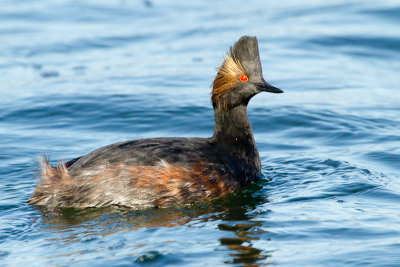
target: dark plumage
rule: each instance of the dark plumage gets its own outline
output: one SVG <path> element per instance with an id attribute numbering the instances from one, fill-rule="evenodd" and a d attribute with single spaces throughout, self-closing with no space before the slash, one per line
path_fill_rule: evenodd
<path id="1" fill-rule="evenodd" d="M 214 135 L 210 138 L 159 138 L 128 141 L 114 144 L 101 148 L 81 157 L 52 168 L 46 158 L 41 162 L 42 180 L 31 197 L 29 203 L 46 206 L 50 208 L 61 207 L 98 207 L 112 205 L 128 206 L 134 208 L 167 207 L 207 200 L 223 195 L 257 180 L 261 173 L 261 164 L 250 124 L 247 117 L 247 105 L 251 97 L 262 91 L 281 93 L 281 90 L 268 84 L 263 77 L 256 37 L 242 36 L 230 50 L 218 72 L 213 84 L 212 96 L 215 118 Z"/>

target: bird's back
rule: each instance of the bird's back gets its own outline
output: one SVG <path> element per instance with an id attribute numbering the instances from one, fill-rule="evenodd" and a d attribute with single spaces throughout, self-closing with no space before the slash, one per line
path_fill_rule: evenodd
<path id="1" fill-rule="evenodd" d="M 141 166 L 154 166 L 163 161 L 173 165 L 178 165 L 184 167 L 190 164 L 201 161 L 207 161 L 210 163 L 218 163 L 218 159 L 215 146 L 211 139 L 207 138 L 154 138 L 150 139 L 144 139 L 134 140 L 117 143 L 100 148 L 74 161 L 69 164 L 68 171 L 72 173 L 79 171 L 83 168 L 89 167 L 93 165 L 106 164 L 121 164 Z"/>

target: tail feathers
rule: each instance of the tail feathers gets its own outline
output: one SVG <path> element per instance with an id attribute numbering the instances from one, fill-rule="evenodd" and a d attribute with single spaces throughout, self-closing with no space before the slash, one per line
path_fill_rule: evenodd
<path id="1" fill-rule="evenodd" d="M 47 157 L 45 156 L 44 156 L 40 158 L 40 167 L 41 171 L 40 172 L 40 177 L 43 179 L 50 179 L 54 181 L 60 180 L 67 179 L 70 177 L 65 163 L 64 162 L 60 162 L 57 167 L 52 167 L 49 162 Z"/>
<path id="2" fill-rule="evenodd" d="M 39 175 L 42 180 L 39 184 L 36 189 L 33 193 L 28 202 L 29 204 L 42 205 L 51 205 L 54 200 L 57 193 L 63 186 L 70 183 L 70 175 L 65 164 L 61 162 L 56 167 L 52 167 L 49 162 L 46 156 L 44 156 L 39 159 L 40 167 L 40 175 Z"/>

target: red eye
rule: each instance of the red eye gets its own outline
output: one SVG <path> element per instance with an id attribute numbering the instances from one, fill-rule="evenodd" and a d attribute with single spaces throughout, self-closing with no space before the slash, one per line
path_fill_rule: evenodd
<path id="1" fill-rule="evenodd" d="M 243 74 L 242 73 L 239 77 L 239 79 L 243 82 L 247 82 L 248 80 L 248 79 L 247 75 Z"/>

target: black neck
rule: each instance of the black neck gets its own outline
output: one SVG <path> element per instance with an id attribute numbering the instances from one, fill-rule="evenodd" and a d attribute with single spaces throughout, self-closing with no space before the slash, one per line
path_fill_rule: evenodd
<path id="1" fill-rule="evenodd" d="M 239 180 L 242 184 L 246 184 L 256 180 L 261 175 L 261 167 L 259 155 L 256 146 L 250 123 L 247 114 L 247 105 L 240 105 L 228 110 L 219 110 L 218 108 L 214 108 L 215 124 L 214 134 L 212 138 L 216 143 L 220 154 L 231 168 L 233 168 Z"/>

